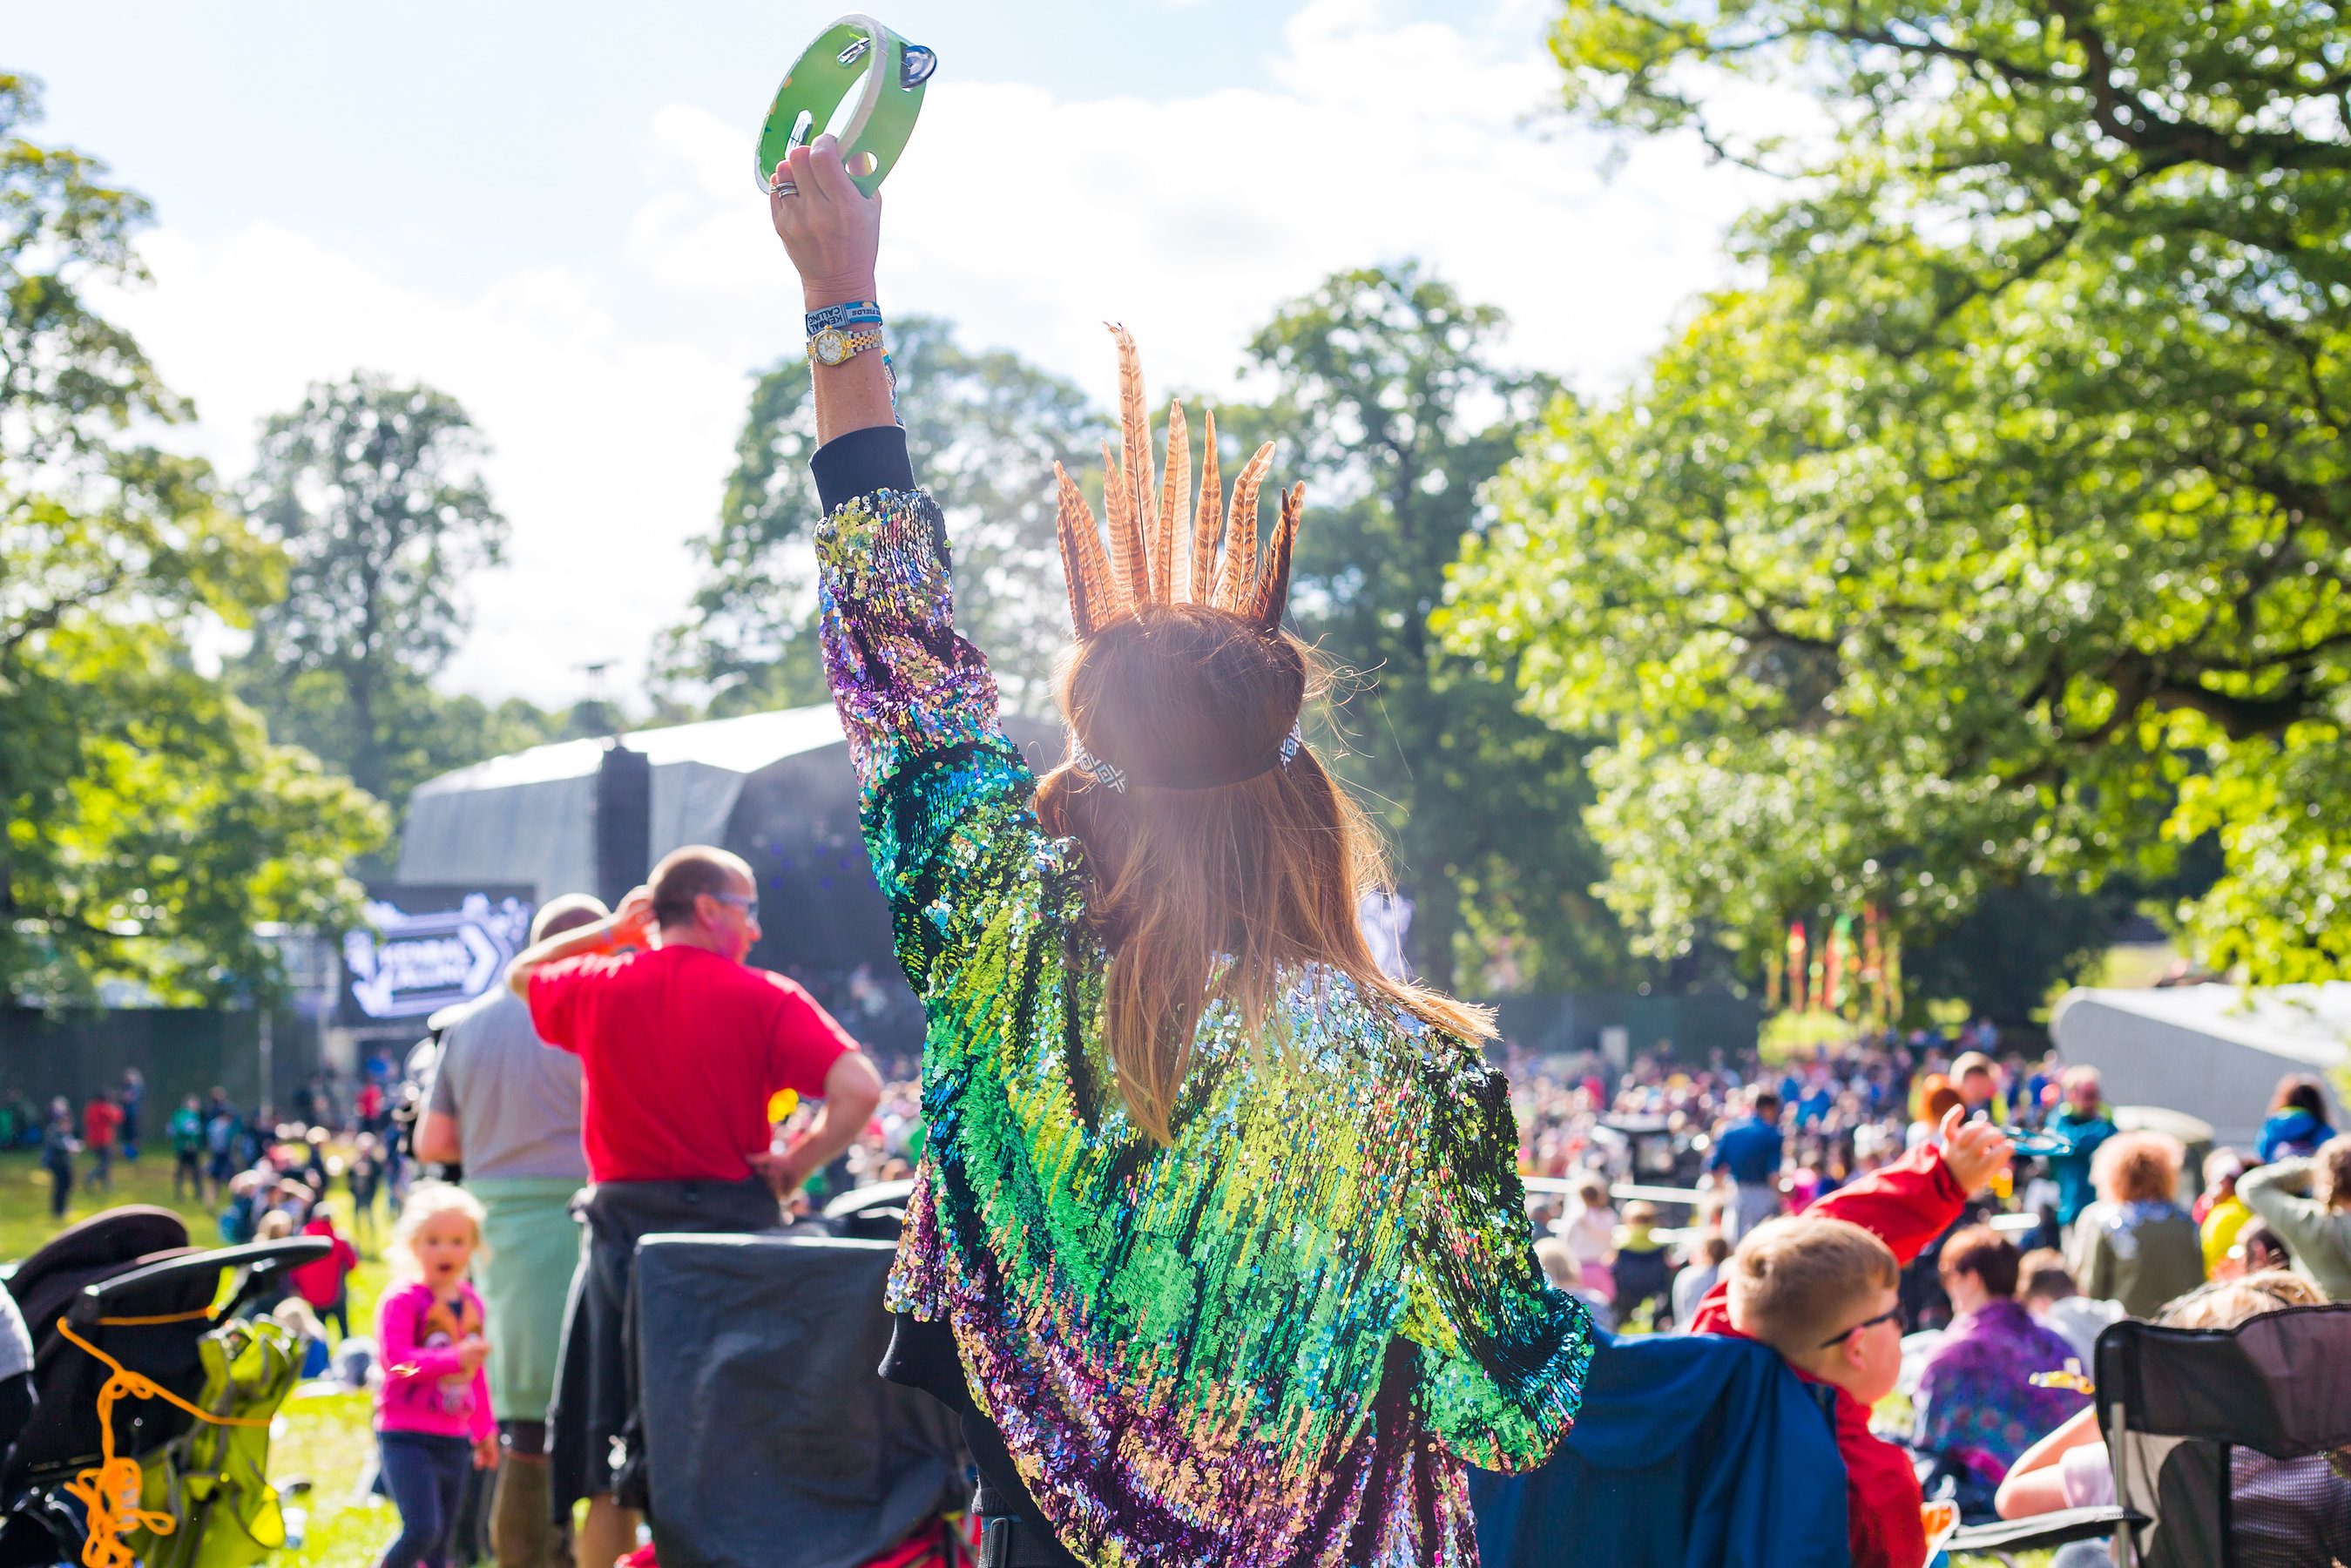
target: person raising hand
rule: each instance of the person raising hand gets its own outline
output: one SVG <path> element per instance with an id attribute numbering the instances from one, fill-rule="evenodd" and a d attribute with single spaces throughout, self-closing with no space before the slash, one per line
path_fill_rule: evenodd
<path id="1" fill-rule="evenodd" d="M 1967 1199 L 1984 1190 L 2014 1156 L 2011 1140 L 1991 1123 L 1967 1121 L 1964 1107 L 1953 1106 L 1941 1117 L 1938 1137 L 1817 1200 L 1799 1218 L 1770 1221 L 1743 1242 L 1691 1320 L 1690 1333 L 1747 1335 L 1734 1322 L 1731 1288 L 1741 1278 L 1769 1271 L 1761 1253 L 1798 1255 L 1811 1249 L 1836 1249 L 1838 1233 L 1858 1241 L 1834 1220 L 1866 1232 L 1892 1254 L 1892 1269 L 1905 1268 L 1962 1215 Z M 1836 1441 L 1847 1475 L 1849 1546 L 1855 1568 L 1923 1568 L 1928 1545 L 1921 1520 L 1922 1490 L 1906 1451 L 1871 1434 L 1865 1400 L 1891 1390 L 1903 1327 L 1893 1272 L 1870 1279 L 1878 1296 L 1836 1334 L 1832 1328 L 1813 1349 L 1816 1364 L 1832 1349 L 1844 1354 L 1867 1375 L 1839 1382 L 1823 1364 L 1798 1365 L 1802 1375 L 1838 1385 L 1834 1415 Z"/>
<path id="2" fill-rule="evenodd" d="M 1468 1568 L 1477 1558 L 1464 1471 L 1540 1465 L 1574 1417 L 1595 1340 L 1583 1303 L 1548 1284 L 1532 1253 L 1508 1085 L 1484 1056 L 1489 1015 L 1382 971 L 1354 916 L 1379 878 L 1371 828 L 1304 737 L 1320 685 L 1311 651 L 1282 625 L 1303 488 L 1290 490 L 1261 552 L 1258 498 L 1274 448 L 1250 457 L 1227 503 L 1210 419 L 1196 502 L 1182 406 L 1169 410 L 1163 486 L 1134 341 L 1119 329 L 1123 456 L 1105 477 L 1106 533 L 1074 479 L 1060 475 L 1058 526 L 1076 635 L 1056 692 L 1071 745 L 1040 778 L 1004 730 L 986 656 L 956 632 L 946 512 L 916 485 L 882 352 L 888 332 L 874 290 L 881 204 L 854 190 L 831 136 L 789 154 L 771 209 L 804 291 L 820 447 L 811 464 L 827 514 L 816 539 L 823 661 L 862 788 L 862 824 L 909 981 L 928 1015 L 922 1082 L 928 1137 L 887 1299 L 897 1322 L 883 1375 L 934 1394 L 956 1412 L 977 1466 L 987 1560 L 1040 1567 L 1108 1562 Z"/>

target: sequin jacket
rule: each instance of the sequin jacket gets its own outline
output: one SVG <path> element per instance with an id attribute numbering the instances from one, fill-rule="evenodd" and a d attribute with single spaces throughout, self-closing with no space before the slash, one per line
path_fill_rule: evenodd
<path id="1" fill-rule="evenodd" d="M 1098 1035 L 1105 954 L 1084 920 L 1089 883 L 1077 844 L 1044 835 L 1030 810 L 1035 779 L 1000 727 L 995 685 L 982 654 L 955 633 L 943 518 L 925 493 L 879 489 L 839 506 L 818 531 L 823 657 L 861 785 L 863 837 L 893 914 L 896 952 L 928 1018 L 921 1090 L 929 1134 L 887 1299 L 893 1312 L 949 1322 L 978 1410 L 998 1427 L 1039 1507 L 1079 1559 L 1102 1565 L 1467 1565 L 1477 1562 L 1464 1466 L 1519 1470 L 1541 1463 L 1573 1421 L 1593 1341 L 1582 1303 L 1547 1285 L 1533 1257 L 1505 1081 L 1476 1051 L 1325 971 L 1296 974 L 1263 1038 L 1245 1038 L 1230 1009 L 1209 1007 L 1167 1149 L 1130 1124 Z"/>

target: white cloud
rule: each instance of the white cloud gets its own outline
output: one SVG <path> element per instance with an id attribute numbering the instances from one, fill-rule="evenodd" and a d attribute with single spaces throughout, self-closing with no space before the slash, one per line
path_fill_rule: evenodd
<path id="1" fill-rule="evenodd" d="M 886 194 L 884 306 L 947 313 L 981 340 L 1017 345 L 1107 398 L 1114 375 L 1099 321 L 1122 319 L 1135 329 L 1156 382 L 1229 386 L 1242 342 L 1276 301 L 1302 292 L 1335 268 L 1408 256 L 1424 257 L 1470 296 L 1502 304 L 1515 322 L 1509 357 L 1589 382 L 1622 374 L 1649 350 L 1680 303 L 1721 277 L 1721 226 L 1760 193 L 1751 175 L 1706 165 L 1694 148 L 1644 147 L 1612 181 L 1598 142 L 1539 123 L 1556 89 L 1555 68 L 1536 47 L 1542 12 L 1512 3 L 1477 32 L 1438 22 L 1385 25 L 1374 0 L 1311 0 L 1291 21 L 1271 74 L 1280 89 L 1232 89 L 1177 100 L 1061 99 L 1031 85 L 939 81 Z M 771 294 L 787 275 L 749 180 L 742 131 L 692 106 L 670 105 L 655 119 L 655 142 L 679 167 L 669 189 L 634 216 L 631 257 L 669 287 L 731 295 Z"/>
<path id="2" fill-rule="evenodd" d="M 1274 306 L 1342 267 L 1416 256 L 1514 319 L 1506 358 L 1591 385 L 1629 371 L 1689 295 L 1721 277 L 1721 225 L 1760 193 L 1751 176 L 1706 166 L 1689 148 L 1642 148 L 1612 181 L 1596 143 L 1531 126 L 1557 88 L 1538 42 L 1547 5 L 1499 0 L 1476 22 L 1390 24 L 1374 0 L 1308 0 L 1266 75 L 1278 88 L 1229 88 L 1175 100 L 1061 98 L 1032 85 L 939 78 L 886 197 L 884 308 L 955 318 L 973 342 L 1016 347 L 1110 402 L 1115 374 L 1102 320 L 1133 326 L 1156 387 L 1232 388 L 1242 343 Z M 460 688 L 557 702 L 581 694 L 580 664 L 614 659 L 622 691 L 634 689 L 653 636 L 683 616 L 696 570 L 684 542 L 713 518 L 748 389 L 745 367 L 797 348 L 789 273 L 751 178 L 751 127 L 676 102 L 647 120 L 641 153 L 653 190 L 629 218 L 618 263 L 607 267 L 549 243 L 549 259 L 465 296 L 421 277 L 393 278 L 307 235 L 261 225 L 206 244 L 167 228 L 145 246 L 159 285 L 119 303 L 171 384 L 197 398 L 204 420 L 193 441 L 233 473 L 247 463 L 256 421 L 298 401 L 307 382 L 367 367 L 424 379 L 459 396 L 496 446 L 489 477 L 515 528 L 509 566 L 472 584 L 476 628 L 448 678 Z"/>
<path id="3" fill-rule="evenodd" d="M 623 340 L 596 306 L 588 282 L 560 268 L 514 273 L 473 298 L 447 298 L 388 280 L 295 233 L 260 225 L 211 246 L 164 230 L 144 246 L 157 287 L 121 298 L 112 308 L 140 338 L 169 383 L 195 396 L 202 419 L 190 442 L 233 477 L 246 470 L 259 422 L 298 402 L 307 384 L 365 368 L 426 381 L 458 397 L 491 443 L 488 481 L 514 527 L 507 565 L 469 583 L 475 628 L 447 677 L 454 687 L 556 702 L 581 693 L 581 664 L 612 659 L 623 683 L 634 685 L 653 634 L 678 617 L 695 578 L 684 542 L 714 517 L 748 385 L 739 370 L 691 345 Z"/>

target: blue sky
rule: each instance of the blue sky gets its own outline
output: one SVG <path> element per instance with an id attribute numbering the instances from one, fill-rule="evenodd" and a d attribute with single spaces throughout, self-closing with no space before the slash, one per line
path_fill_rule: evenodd
<path id="1" fill-rule="evenodd" d="M 364 366 L 434 382 L 464 400 L 496 447 L 488 476 L 515 528 L 508 565 L 474 585 L 476 629 L 447 676 L 454 687 L 559 702 L 584 689 L 583 664 L 613 659 L 632 687 L 653 634 L 681 614 L 696 571 L 688 541 L 713 515 L 752 373 L 799 345 L 796 295 L 749 175 L 751 134 L 779 75 L 834 11 L 831 5 L 5 5 L 0 61 L 46 80 L 48 120 L 34 134 L 99 154 L 158 208 L 145 249 L 157 282 L 113 306 L 201 413 L 181 441 L 241 474 L 257 420 L 297 401 L 306 382 Z M 1527 0 L 947 4 L 904 0 L 880 14 L 942 60 L 914 141 L 887 189 L 883 308 L 952 316 L 974 343 L 1015 347 L 1106 398 L 1113 372 L 1102 319 L 1132 324 L 1156 386 L 1229 387 L 1242 340 L 1273 308 L 1335 267 L 1416 255 L 1514 319 L 1509 356 L 1596 388 L 1625 376 L 1696 291 L 1721 279 L 1721 225 L 1760 193 L 1686 146 L 1644 149 L 1611 176 L 1600 143 L 1543 122 L 1554 79 L 1539 47 L 1548 6 Z"/>

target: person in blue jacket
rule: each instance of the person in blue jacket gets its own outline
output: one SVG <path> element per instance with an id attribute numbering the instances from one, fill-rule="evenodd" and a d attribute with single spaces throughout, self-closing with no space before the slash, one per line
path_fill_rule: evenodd
<path id="1" fill-rule="evenodd" d="M 2079 1213 L 2097 1198 L 2091 1178 L 2092 1161 L 2099 1146 L 2118 1131 L 2103 1103 L 2103 1082 L 2097 1069 L 2078 1064 L 2065 1070 L 2060 1081 L 2063 1102 L 2049 1124 L 2049 1130 L 2069 1141 L 2068 1149 L 2047 1157 L 2050 1173 L 2059 1190 L 2055 1218 L 2061 1228 L 2070 1228 Z"/>
<path id="2" fill-rule="evenodd" d="M 2328 1119 L 2324 1088 L 2317 1077 L 2289 1073 L 2277 1085 L 2257 1143 L 2257 1157 L 2264 1165 L 2286 1158 L 2307 1157 L 2335 1134 Z"/>

